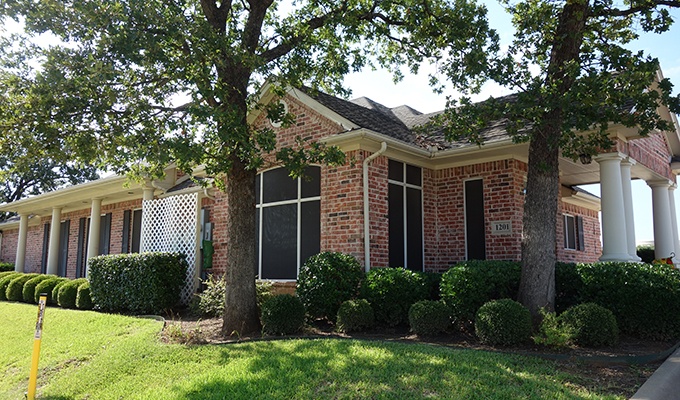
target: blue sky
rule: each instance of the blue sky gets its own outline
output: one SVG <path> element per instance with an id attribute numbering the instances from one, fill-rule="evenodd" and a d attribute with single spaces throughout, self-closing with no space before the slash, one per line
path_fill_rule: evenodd
<path id="1" fill-rule="evenodd" d="M 417 76 L 407 75 L 401 83 L 394 84 L 389 73 L 382 71 L 365 71 L 358 73 L 353 73 L 346 78 L 345 83 L 353 91 L 352 98 L 366 96 L 389 107 L 394 107 L 405 104 L 425 113 L 444 109 L 447 95 L 457 96 L 451 89 L 443 95 L 437 95 L 432 92 L 428 85 L 426 72 Z M 641 50 L 659 59 L 664 76 L 675 83 L 675 94 L 680 91 L 680 23 L 680 10 L 671 10 L 675 23 L 668 32 L 659 35 L 641 33 L 640 38 L 628 46 L 632 50 Z M 651 189 L 642 180 L 634 180 L 632 183 L 636 236 L 637 243 L 653 240 Z M 512 38 L 512 28 L 510 18 L 496 1 L 484 1 L 490 11 L 488 16 L 490 23 L 499 33 L 503 42 L 507 44 Z M 494 96 L 509 94 L 504 89 L 488 84 L 480 94 L 472 99 L 479 100 Z M 587 185 L 585 189 L 599 195 L 599 185 Z M 680 213 L 680 189 L 675 192 L 676 208 Z"/>

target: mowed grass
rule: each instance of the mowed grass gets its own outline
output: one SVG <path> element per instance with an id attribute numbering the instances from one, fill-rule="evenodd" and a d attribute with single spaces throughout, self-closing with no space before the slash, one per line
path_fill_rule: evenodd
<path id="1" fill-rule="evenodd" d="M 455 399 L 597 399 L 616 398 L 586 391 L 576 383 L 578 379 L 557 371 L 552 363 L 541 359 L 426 345 L 345 340 L 283 340 L 224 345 L 188 346 L 162 343 L 158 337 L 163 324 L 152 320 L 82 311 L 47 308 L 45 317 L 38 385 L 38 398 L 49 399 L 353 399 L 361 398 L 388 399 L 446 398 Z M 23 304 L 0 302 L 0 369 L 0 399 L 22 399 L 27 387 L 37 307 Z"/>

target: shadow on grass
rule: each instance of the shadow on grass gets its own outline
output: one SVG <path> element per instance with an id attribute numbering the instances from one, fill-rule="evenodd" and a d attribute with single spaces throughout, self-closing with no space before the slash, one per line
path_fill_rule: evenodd
<path id="1" fill-rule="evenodd" d="M 244 362 L 244 370 L 233 376 L 196 375 L 183 387 L 173 387 L 178 399 L 248 399 L 259 398 L 278 399 L 307 398 L 432 398 L 555 399 L 575 399 L 598 398 L 591 393 L 587 393 L 554 369 L 550 362 L 533 358 L 476 351 L 448 349 L 436 346 L 342 340 L 296 340 L 223 346 L 218 363 Z"/>

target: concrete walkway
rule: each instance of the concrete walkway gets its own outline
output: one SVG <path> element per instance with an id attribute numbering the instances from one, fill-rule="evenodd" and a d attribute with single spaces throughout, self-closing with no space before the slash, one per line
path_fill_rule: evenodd
<path id="1" fill-rule="evenodd" d="M 631 400 L 673 400 L 680 399 L 680 349 L 677 349 L 672 355 L 665 360 L 662 364 L 631 398 Z"/>

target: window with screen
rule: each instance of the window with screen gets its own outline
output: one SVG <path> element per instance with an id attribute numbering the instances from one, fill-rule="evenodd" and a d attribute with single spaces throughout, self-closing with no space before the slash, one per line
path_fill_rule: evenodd
<path id="1" fill-rule="evenodd" d="M 262 279 L 285 280 L 296 280 L 300 266 L 311 256 L 320 252 L 320 166 L 309 166 L 302 178 L 292 179 L 285 168 L 278 168 L 258 174 L 256 181 L 256 195 L 257 257 L 256 274 Z"/>

